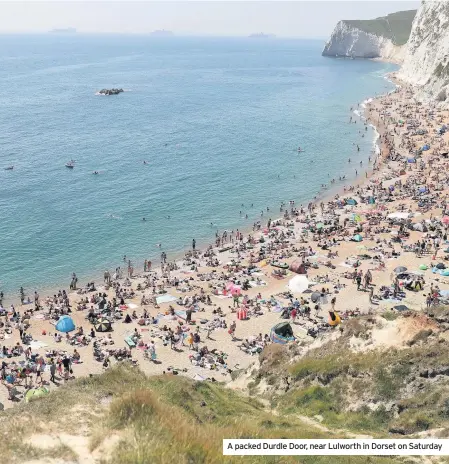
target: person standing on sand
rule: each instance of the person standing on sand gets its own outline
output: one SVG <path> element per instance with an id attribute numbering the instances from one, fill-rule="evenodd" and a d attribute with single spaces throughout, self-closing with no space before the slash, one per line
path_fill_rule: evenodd
<path id="1" fill-rule="evenodd" d="M 53 358 L 52 357 L 50 364 L 50 381 L 54 383 L 55 383 L 56 366 Z"/>
<path id="2" fill-rule="evenodd" d="M 155 362 L 157 358 L 155 344 L 153 340 L 151 340 L 149 347 L 148 345 L 148 350 L 150 357 L 151 361 L 154 362 Z"/>
<path id="3" fill-rule="evenodd" d="M 236 322 L 234 321 L 233 321 L 230 326 L 228 332 L 231 336 L 232 341 L 236 340 L 235 339 Z"/>
<path id="4" fill-rule="evenodd" d="M 196 247 L 196 241 L 194 238 L 192 241 L 192 250 L 195 251 Z"/>

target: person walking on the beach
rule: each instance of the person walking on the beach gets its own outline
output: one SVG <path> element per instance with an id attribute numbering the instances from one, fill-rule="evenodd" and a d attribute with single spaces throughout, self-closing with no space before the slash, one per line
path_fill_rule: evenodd
<path id="1" fill-rule="evenodd" d="M 196 247 L 196 241 L 194 238 L 192 241 L 192 250 L 195 251 Z"/>
<path id="2" fill-rule="evenodd" d="M 228 332 L 231 336 L 232 341 L 236 340 L 235 339 L 236 322 L 234 321 L 233 321 L 230 326 Z"/>
<path id="3" fill-rule="evenodd" d="M 20 292 L 20 300 L 22 305 L 23 305 L 25 297 L 24 291 L 23 287 L 20 287 L 19 294 Z"/>
<path id="4" fill-rule="evenodd" d="M 54 361 L 55 360 L 51 359 L 50 368 L 50 381 L 54 383 L 55 383 L 56 366 Z"/>
<path id="5" fill-rule="evenodd" d="M 362 280 L 362 275 L 360 274 L 358 274 L 356 278 L 357 286 L 357 290 L 360 290 L 360 288 Z"/>

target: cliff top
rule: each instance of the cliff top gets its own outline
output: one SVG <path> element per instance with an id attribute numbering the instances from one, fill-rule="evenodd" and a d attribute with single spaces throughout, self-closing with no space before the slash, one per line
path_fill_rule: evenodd
<path id="1" fill-rule="evenodd" d="M 409 38 L 414 17 L 415 17 L 417 10 L 408 10 L 394 13 L 371 20 L 343 20 L 344 23 L 350 26 L 372 34 L 390 39 L 395 45 L 402 45 L 406 43 Z"/>

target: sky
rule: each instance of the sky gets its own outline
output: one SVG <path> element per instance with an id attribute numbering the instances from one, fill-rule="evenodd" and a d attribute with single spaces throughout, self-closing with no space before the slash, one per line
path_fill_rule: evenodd
<path id="1" fill-rule="evenodd" d="M 326 38 L 330 35 L 336 23 L 342 19 L 370 19 L 401 10 L 416 9 L 421 2 L 408 0 L 398 1 L 367 0 L 345 1 L 321 1 L 317 0 L 284 2 L 276 0 L 270 1 L 255 1 L 219 0 L 203 2 L 193 1 L 137 1 L 125 0 L 112 2 L 104 0 L 98 1 L 72 1 L 64 0 L 40 1 L 0 0 L 0 33 L 45 32 L 55 28 L 75 27 L 78 32 L 93 33 L 146 33 L 162 29 L 173 31 L 177 35 L 198 35 L 245 36 L 252 33 L 264 32 L 283 37 Z"/>

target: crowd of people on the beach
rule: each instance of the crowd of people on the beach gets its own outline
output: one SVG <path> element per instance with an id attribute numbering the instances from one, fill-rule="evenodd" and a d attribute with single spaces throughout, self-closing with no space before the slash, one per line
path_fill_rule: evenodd
<path id="1" fill-rule="evenodd" d="M 363 124 L 374 124 L 380 133 L 380 153 L 369 158 L 370 168 L 357 185 L 347 186 L 333 197 L 303 205 L 281 202 L 281 218 L 270 219 L 271 211 L 267 207 L 248 235 L 238 230 L 217 232 L 214 245 L 200 250 L 194 238 L 188 251 L 180 262 L 170 262 L 165 251 L 161 253 L 160 266 L 146 259 L 142 271 L 136 269 L 129 257 L 123 255 L 123 264 L 112 272 L 105 270 L 102 283 L 89 282 L 80 287 L 77 275 L 72 275 L 69 288 L 43 298 L 36 292 L 29 298 L 23 288 L 19 289 L 20 305 L 4 305 L 4 294 L 0 295 L 1 380 L 10 401 L 20 401 L 80 375 L 96 374 L 116 363 L 125 362 L 141 366 L 144 370 L 168 375 L 185 374 L 197 380 L 228 381 L 232 372 L 245 366 L 270 343 L 307 345 L 335 330 L 344 330 L 344 320 L 385 309 L 399 311 L 428 309 L 449 299 L 449 285 L 444 289 L 449 271 L 448 141 L 446 132 L 447 112 L 414 101 L 412 88 L 403 87 L 370 103 L 364 115 Z"/>

